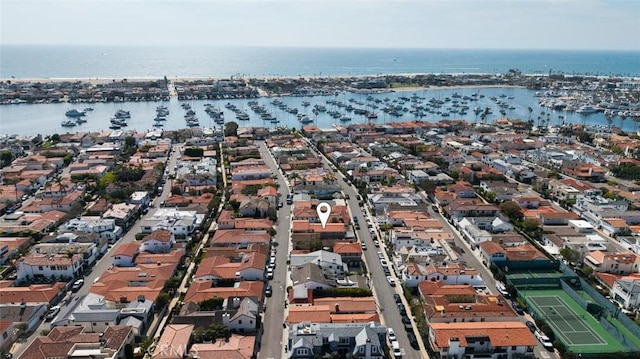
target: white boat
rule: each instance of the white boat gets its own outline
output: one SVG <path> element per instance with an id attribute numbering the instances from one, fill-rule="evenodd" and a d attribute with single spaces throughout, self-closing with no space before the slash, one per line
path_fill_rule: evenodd
<path id="1" fill-rule="evenodd" d="M 582 105 L 575 111 L 578 113 L 586 113 L 584 114 L 590 113 L 594 113 L 598 111 L 599 111 L 599 109 L 593 106 L 589 105 Z"/>
<path id="2" fill-rule="evenodd" d="M 70 117 L 79 117 L 84 116 L 86 115 L 84 111 L 80 111 L 76 109 L 72 109 L 65 112 L 65 116 Z"/>

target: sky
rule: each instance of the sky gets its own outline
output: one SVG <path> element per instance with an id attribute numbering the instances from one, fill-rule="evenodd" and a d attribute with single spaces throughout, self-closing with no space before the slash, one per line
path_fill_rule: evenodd
<path id="1" fill-rule="evenodd" d="M 640 0 L 337 0 L 73 0 L 0 0 L 0 44 L 175 46 L 243 46 L 320 47 L 410 48 L 513 49 L 640 50 Z"/>

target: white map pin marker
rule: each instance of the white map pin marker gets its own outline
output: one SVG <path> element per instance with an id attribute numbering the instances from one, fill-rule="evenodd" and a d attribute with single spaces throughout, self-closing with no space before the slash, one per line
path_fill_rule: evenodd
<path id="1" fill-rule="evenodd" d="M 318 204 L 316 208 L 318 216 L 321 222 L 323 229 L 325 228 L 331 213 L 331 207 L 328 203 L 324 202 Z"/>

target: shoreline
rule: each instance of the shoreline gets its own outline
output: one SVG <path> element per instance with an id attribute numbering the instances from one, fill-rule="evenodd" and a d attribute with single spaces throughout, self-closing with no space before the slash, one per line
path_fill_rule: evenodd
<path id="1" fill-rule="evenodd" d="M 339 80 L 342 79 L 368 79 L 392 77 L 441 76 L 445 76 L 453 78 L 478 77 L 494 77 L 502 73 L 396 73 L 398 74 L 390 73 L 388 74 L 354 75 L 319 75 L 297 76 L 237 76 L 233 75 L 229 76 L 191 77 L 175 76 L 166 78 L 170 83 L 204 81 L 216 81 L 233 79 L 252 80 L 279 80 L 302 79 L 312 80 L 325 79 Z M 152 77 L 104 77 L 40 78 L 36 77 L 30 78 L 0 78 L 0 82 L 35 83 L 40 83 L 44 82 L 51 83 L 80 82 L 94 85 L 115 82 L 120 82 L 126 80 L 131 83 L 142 82 L 147 82 L 164 81 L 164 76 L 154 76 Z M 634 81 L 640 80 L 640 77 L 630 76 L 607 76 L 585 75 L 566 75 L 566 77 L 582 77 L 594 79 L 622 79 Z M 549 74 L 539 73 L 524 74 L 524 73 L 519 76 L 528 77 L 543 77 L 550 78 Z M 503 87 L 500 85 L 459 85 L 465 87 L 470 87 L 488 86 Z M 430 86 L 434 88 L 443 88 L 446 86 Z"/>

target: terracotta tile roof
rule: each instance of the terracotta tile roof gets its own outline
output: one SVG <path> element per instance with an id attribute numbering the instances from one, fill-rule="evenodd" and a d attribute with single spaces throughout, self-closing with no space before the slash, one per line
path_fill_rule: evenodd
<path id="1" fill-rule="evenodd" d="M 161 263 L 165 264 L 169 263 L 174 264 L 181 263 L 182 259 L 185 255 L 185 248 L 175 248 L 167 253 L 157 253 L 143 252 L 136 256 L 134 264 L 154 264 Z"/>
<path id="2" fill-rule="evenodd" d="M 228 230 L 217 230 L 214 235 L 210 242 L 210 245 L 231 245 L 237 243 L 243 242 L 250 243 L 261 243 L 266 244 L 270 243 L 271 237 L 269 233 L 258 231 L 246 231 L 243 229 L 230 229 Z"/>
<path id="3" fill-rule="evenodd" d="M 362 249 L 360 243 L 354 242 L 335 242 L 333 246 L 333 252 L 339 254 L 362 254 Z"/>
<path id="4" fill-rule="evenodd" d="M 603 218 L 603 220 L 604 220 L 614 227 L 616 228 L 620 228 L 627 227 L 627 223 L 624 219 L 616 218 Z"/>
<path id="5" fill-rule="evenodd" d="M 420 293 L 424 296 L 439 295 L 475 295 L 476 293 L 475 289 L 470 285 L 447 285 L 442 281 L 423 281 L 418 284 L 419 289 Z"/>
<path id="6" fill-rule="evenodd" d="M 345 223 L 327 223 L 324 229 L 320 223 L 311 223 L 305 220 L 293 220 L 292 223 L 292 228 L 293 232 L 318 233 L 342 233 L 346 232 Z"/>
<path id="7" fill-rule="evenodd" d="M 504 249 L 503 248 L 500 244 L 490 241 L 485 241 L 478 244 L 478 245 L 483 251 L 489 255 L 493 255 L 499 253 L 505 253 Z"/>
<path id="8" fill-rule="evenodd" d="M 286 319 L 287 323 L 294 324 L 304 322 L 327 323 L 331 323 L 331 319 L 329 307 L 328 305 L 289 305 L 289 311 L 288 315 Z"/>
<path id="9" fill-rule="evenodd" d="M 192 346 L 191 351 L 194 355 L 196 355 L 201 359 L 250 359 L 253 357 L 255 341 L 255 337 L 251 336 L 242 336 L 237 334 L 233 334 L 225 340 L 217 340 L 213 343 L 209 344 L 203 344 L 197 343 Z"/>
<path id="10" fill-rule="evenodd" d="M 259 302 L 262 300 L 262 296 L 264 285 L 264 283 L 260 281 L 243 281 L 238 283 L 233 287 L 212 287 L 212 281 L 197 281 L 192 283 L 187 292 L 184 301 L 198 303 L 204 300 L 216 297 L 225 298 L 236 296 L 250 296 L 257 297 Z"/>
<path id="11" fill-rule="evenodd" d="M 380 316 L 376 313 L 363 313 L 359 314 L 330 314 L 331 323 L 366 323 L 375 322 L 380 323 Z"/>
<path id="12" fill-rule="evenodd" d="M 268 230 L 273 228 L 273 221 L 267 218 L 262 219 L 246 218 L 236 218 L 234 221 L 234 225 L 235 229 L 257 229 Z"/>
<path id="13" fill-rule="evenodd" d="M 117 247 L 116 249 L 111 256 L 113 257 L 118 256 L 126 256 L 133 257 L 139 250 L 141 244 L 137 242 L 132 242 L 128 243 L 125 243 Z"/>
<path id="14" fill-rule="evenodd" d="M 389 218 L 396 219 L 405 219 L 422 220 L 426 220 L 431 218 L 427 213 L 416 211 L 390 211 L 388 215 Z"/>
<path id="15" fill-rule="evenodd" d="M 314 305 L 324 305 L 328 306 L 331 313 L 376 313 L 376 304 L 373 297 L 327 297 L 325 298 L 318 298 L 314 299 Z"/>
<path id="16" fill-rule="evenodd" d="M 170 324 L 165 327 L 161 337 L 160 338 L 151 357 L 154 359 L 181 359 L 186 356 L 194 326 L 191 324 Z"/>
<path id="17" fill-rule="evenodd" d="M 454 337 L 459 338 L 461 347 L 468 347 L 467 337 L 476 337 L 480 336 L 489 337 L 492 347 L 523 346 L 533 346 L 537 345 L 537 341 L 529 329 L 524 323 L 515 321 L 511 322 L 465 322 L 443 323 L 429 323 L 435 337 L 434 343 L 437 351 L 441 348 L 448 348 L 450 338 Z"/>
<path id="18" fill-rule="evenodd" d="M 163 263 L 159 265 L 155 264 L 139 264 L 135 267 L 114 267 L 103 272 L 98 281 L 91 286 L 90 292 L 105 296 L 106 299 L 113 302 L 119 302 L 125 298 L 129 302 L 135 300 L 139 295 L 143 295 L 148 299 L 154 301 L 163 289 L 166 281 L 174 274 L 177 267 L 177 263 Z"/>
<path id="19" fill-rule="evenodd" d="M 155 240 L 162 243 L 169 243 L 173 236 L 172 232 L 168 230 L 162 229 L 158 229 L 160 230 L 156 230 L 149 234 L 144 237 L 142 241 L 145 242 L 152 240 Z"/>
<path id="20" fill-rule="evenodd" d="M 7 282 L 10 286 L 13 282 L 9 281 L 3 281 L 2 286 L 0 289 L 0 304 L 6 304 L 19 303 L 23 301 L 27 303 L 49 303 L 62 291 L 66 284 L 62 282 L 58 282 L 53 285 L 31 285 L 28 287 L 13 287 L 7 286 Z"/>

